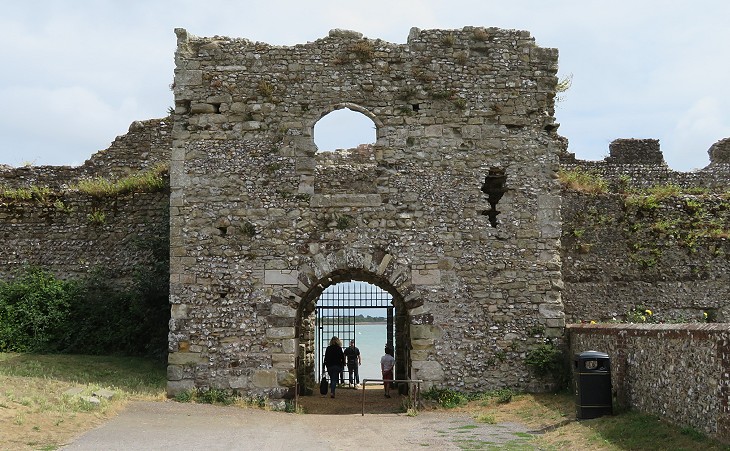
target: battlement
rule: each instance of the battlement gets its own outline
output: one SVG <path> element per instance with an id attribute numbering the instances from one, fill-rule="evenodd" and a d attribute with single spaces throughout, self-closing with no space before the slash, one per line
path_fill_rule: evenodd
<path id="1" fill-rule="evenodd" d="M 667 166 L 660 148 L 659 139 L 616 139 L 609 144 L 609 156 L 599 161 L 578 160 L 573 153 L 564 152 L 559 156 L 562 169 L 581 169 L 603 177 L 611 184 L 620 184 L 625 187 L 647 187 L 664 184 L 673 184 L 685 188 L 701 188 L 713 190 L 726 190 L 730 182 L 730 138 L 725 138 L 712 145 L 708 151 L 710 162 L 705 168 L 687 172 L 673 170 Z"/>
<path id="2" fill-rule="evenodd" d="M 604 160 L 608 163 L 617 164 L 645 164 L 661 166 L 666 165 L 660 147 L 659 140 L 655 139 L 616 139 L 610 143 L 609 147 L 610 155 Z"/>

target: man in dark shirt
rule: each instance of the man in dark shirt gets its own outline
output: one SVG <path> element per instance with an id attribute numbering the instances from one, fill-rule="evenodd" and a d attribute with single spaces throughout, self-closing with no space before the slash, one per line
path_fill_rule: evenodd
<path id="1" fill-rule="evenodd" d="M 359 373 L 358 368 L 361 363 L 361 355 L 359 349 L 355 345 L 355 341 L 351 339 L 349 347 L 345 349 L 344 353 L 347 363 L 348 370 L 349 374 L 349 385 L 353 387 L 353 378 L 355 382 L 354 388 L 357 388 L 359 385 Z"/>

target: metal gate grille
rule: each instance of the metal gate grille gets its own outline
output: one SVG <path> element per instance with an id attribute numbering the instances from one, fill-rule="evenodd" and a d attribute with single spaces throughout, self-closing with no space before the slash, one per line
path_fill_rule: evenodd
<path id="1" fill-rule="evenodd" d="M 387 328 L 387 343 L 393 345 L 393 320 L 394 308 L 392 302 L 392 295 L 376 286 L 365 282 L 346 282 L 329 286 L 322 293 L 318 299 L 316 307 L 316 355 L 317 355 L 315 371 L 318 379 L 322 374 L 323 368 L 324 353 L 332 336 L 338 336 L 346 348 L 350 340 L 354 340 L 357 334 L 356 316 L 360 314 L 374 316 L 385 316 Z"/>

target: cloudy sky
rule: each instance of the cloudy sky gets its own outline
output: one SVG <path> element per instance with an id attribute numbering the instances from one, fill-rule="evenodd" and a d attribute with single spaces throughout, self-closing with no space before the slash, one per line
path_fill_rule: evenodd
<path id="1" fill-rule="evenodd" d="M 573 84 L 556 112 L 561 134 L 570 140 L 570 151 L 584 159 L 601 159 L 608 154 L 608 144 L 615 138 L 659 138 L 668 165 L 678 171 L 704 167 L 708 163 L 707 148 L 718 140 L 730 136 L 730 2 L 723 0 L 676 1 L 672 0 L 553 1 L 365 0 L 226 1 L 222 0 L 37 0 L 4 2 L 0 18 L 0 62 L 0 165 L 78 165 L 126 131 L 133 120 L 163 117 L 174 101 L 169 86 L 173 79 L 174 27 L 182 27 L 197 36 L 227 35 L 286 46 L 316 40 L 335 28 L 351 29 L 395 43 L 405 43 L 410 28 L 461 28 L 467 25 L 529 30 L 540 46 L 560 49 L 560 76 L 573 75 Z M 314 136 L 320 140 L 319 123 Z"/>

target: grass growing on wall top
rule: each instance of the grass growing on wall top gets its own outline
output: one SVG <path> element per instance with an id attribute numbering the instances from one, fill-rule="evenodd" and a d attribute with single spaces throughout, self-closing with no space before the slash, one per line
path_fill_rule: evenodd
<path id="1" fill-rule="evenodd" d="M 165 186 L 165 175 L 168 170 L 168 166 L 164 164 L 160 164 L 147 171 L 140 172 L 115 181 L 111 181 L 101 177 L 93 179 L 80 181 L 75 189 L 82 193 L 96 197 L 108 197 L 136 192 L 155 192 L 163 190 Z"/>
<path id="2" fill-rule="evenodd" d="M 588 194 L 602 194 L 608 192 L 608 183 L 599 175 L 577 168 L 572 170 L 565 170 L 561 169 L 558 173 L 558 179 L 563 187 L 567 189 Z"/>
<path id="3" fill-rule="evenodd" d="M 115 181 L 101 177 L 79 181 L 77 185 L 71 186 L 68 191 L 75 191 L 95 197 L 109 197 L 131 193 L 156 192 L 164 190 L 166 186 L 167 173 L 169 169 L 168 164 L 159 164 L 150 169 L 133 174 Z M 47 187 L 36 185 L 18 188 L 9 188 L 0 184 L 0 200 L 15 201 L 37 201 L 43 203 L 53 202 L 52 197 L 57 197 L 63 193 Z"/>
<path id="4" fill-rule="evenodd" d="M 8 188 L 4 186 L 0 186 L 0 199 L 15 200 L 36 200 L 43 201 L 47 200 L 49 196 L 53 194 L 53 192 L 50 188 L 46 187 L 33 186 L 25 188 Z"/>

